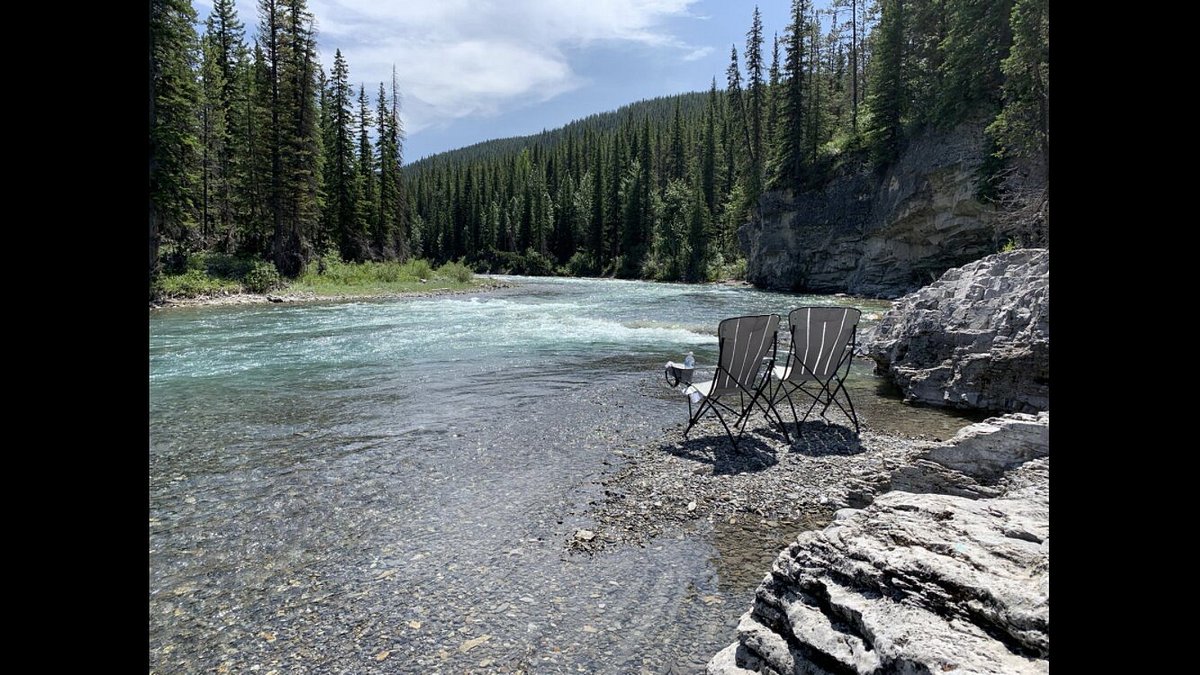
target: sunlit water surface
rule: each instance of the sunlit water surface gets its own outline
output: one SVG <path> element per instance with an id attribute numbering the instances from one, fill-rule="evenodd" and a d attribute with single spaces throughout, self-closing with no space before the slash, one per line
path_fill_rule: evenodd
<path id="1" fill-rule="evenodd" d="M 779 532 L 771 537 L 707 525 L 589 556 L 566 553 L 562 544 L 587 523 L 587 502 L 597 497 L 597 480 L 621 460 L 613 451 L 663 439 L 664 428 L 686 417 L 686 404 L 662 382 L 662 364 L 693 350 L 700 367 L 717 360 L 716 324 L 731 315 L 787 311 L 803 304 L 849 304 L 862 308 L 867 326 L 889 307 L 889 302 L 765 292 L 747 288 L 593 280 L 502 277 L 520 285 L 500 292 L 413 300 L 171 309 L 150 314 L 149 576 L 149 657 L 153 672 L 695 672 L 735 635 L 736 624 L 777 549 L 797 533 Z M 944 439 L 970 420 L 939 411 L 903 405 L 861 360 L 852 372 L 851 389 L 864 420 L 875 430 Z"/>

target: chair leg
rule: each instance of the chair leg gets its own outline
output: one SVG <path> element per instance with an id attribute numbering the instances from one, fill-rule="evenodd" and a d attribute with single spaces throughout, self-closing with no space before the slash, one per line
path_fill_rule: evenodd
<path id="1" fill-rule="evenodd" d="M 716 407 L 712 407 L 713 412 L 715 413 L 729 437 L 734 449 L 736 450 L 738 442 L 741 436 L 741 432 L 739 432 L 738 437 L 735 438 L 720 412 Z"/>
<path id="2" fill-rule="evenodd" d="M 848 390 L 845 386 L 844 381 L 839 381 L 838 386 L 833 393 L 834 401 L 837 403 L 836 396 L 839 391 L 842 393 L 849 408 L 849 412 L 838 403 L 838 406 L 846 416 L 851 419 L 855 427 L 855 434 L 860 433 L 860 425 L 850 396 Z"/>

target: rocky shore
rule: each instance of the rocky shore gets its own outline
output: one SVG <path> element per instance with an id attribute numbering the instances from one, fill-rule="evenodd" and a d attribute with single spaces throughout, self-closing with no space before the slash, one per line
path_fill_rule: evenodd
<path id="1" fill-rule="evenodd" d="M 737 628 L 737 640 L 711 659 L 707 672 L 716 675 L 745 675 L 749 673 L 894 673 L 959 671 L 986 673 L 1044 673 L 1049 671 L 1049 413 L 1009 415 L 966 427 L 951 441 L 932 445 L 903 462 L 852 481 L 865 490 L 852 499 L 873 501 L 863 509 L 840 508 L 827 528 L 803 533 L 779 555 Z M 875 497 L 874 489 L 889 489 Z"/>
<path id="2" fill-rule="evenodd" d="M 735 452 L 715 418 L 702 419 L 685 440 L 681 438 L 683 423 L 664 430 L 664 442 L 617 453 L 617 468 L 603 480 L 603 498 L 590 504 L 594 524 L 567 542 L 568 549 L 593 552 L 618 544 L 644 544 L 657 536 L 699 522 L 755 525 L 796 531 L 816 528 L 828 523 L 837 509 L 853 504 L 861 496 L 870 477 L 913 461 L 929 443 L 865 429 L 857 438 L 847 426 L 812 420 L 801 425 L 790 446 L 780 433 L 768 427 L 761 415 L 753 417 Z"/>

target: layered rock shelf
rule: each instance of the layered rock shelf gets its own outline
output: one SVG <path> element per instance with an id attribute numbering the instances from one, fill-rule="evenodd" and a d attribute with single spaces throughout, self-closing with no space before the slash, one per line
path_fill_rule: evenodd
<path id="1" fill-rule="evenodd" d="M 919 460 L 938 467 L 942 481 L 913 482 L 910 464 L 873 479 L 876 486 L 892 487 L 862 509 L 840 509 L 828 528 L 803 533 L 779 555 L 738 625 L 737 640 L 710 660 L 707 672 L 722 675 L 757 673 L 919 673 L 923 672 L 1046 673 L 1049 669 L 1049 414 L 998 417 L 966 428 L 950 441 L 930 447 Z M 984 498 L 937 493 L 946 484 L 982 486 Z M 893 489 L 906 482 L 918 492 Z"/>

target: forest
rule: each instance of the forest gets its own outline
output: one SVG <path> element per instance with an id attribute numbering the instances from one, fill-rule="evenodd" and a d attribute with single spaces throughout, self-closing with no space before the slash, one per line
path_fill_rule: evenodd
<path id="1" fill-rule="evenodd" d="M 823 9 L 806 0 L 793 0 L 788 25 L 768 28 L 754 9 L 743 45 L 730 45 L 728 69 L 707 89 L 638 102 L 536 135 L 490 141 L 405 164 L 397 83 L 355 83 L 340 50 L 327 73 L 319 61 L 314 19 L 304 0 L 259 0 L 256 35 L 250 40 L 231 0 L 215 0 L 211 14 L 201 22 L 189 0 L 152 0 L 150 7 L 149 272 L 152 296 L 159 277 L 182 270 L 195 254 L 219 253 L 245 262 L 243 273 L 271 280 L 295 278 L 316 264 L 425 259 L 436 265 L 454 260 L 476 271 L 701 281 L 737 276 L 744 263 L 737 241 L 737 227 L 757 217 L 764 191 L 818 189 L 839 169 L 883 170 L 921 129 L 984 122 L 992 151 L 978 182 L 981 197 L 1003 203 L 1006 177 L 1017 171 L 1043 173 L 1049 157 L 1049 0 L 835 0 Z"/>

